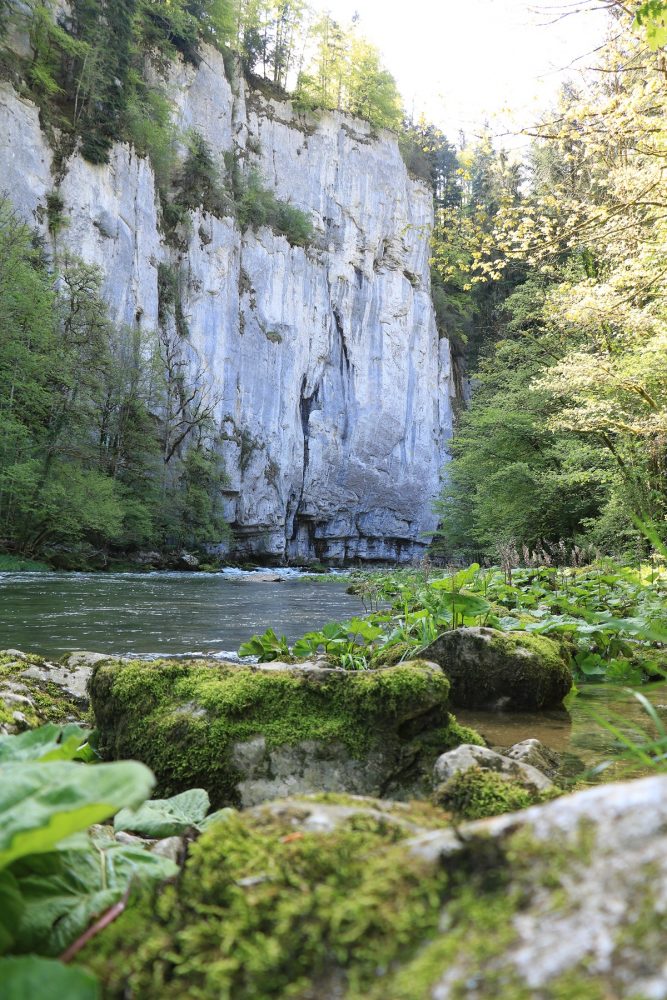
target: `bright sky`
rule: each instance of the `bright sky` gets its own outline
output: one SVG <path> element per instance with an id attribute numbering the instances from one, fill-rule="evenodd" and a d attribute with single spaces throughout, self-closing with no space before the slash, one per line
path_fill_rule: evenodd
<path id="1" fill-rule="evenodd" d="M 346 24 L 356 10 L 360 14 L 362 32 L 381 50 L 386 65 L 396 78 L 407 107 L 418 116 L 422 111 L 455 141 L 461 128 L 471 139 L 487 121 L 498 135 L 532 124 L 540 110 L 550 105 L 562 81 L 590 63 L 590 53 L 604 40 L 608 18 L 599 0 L 438 0 L 315 0 L 316 5 Z M 560 18 L 559 13 L 583 7 L 583 12 Z M 518 141 L 506 141 L 507 145 L 516 146 Z"/>

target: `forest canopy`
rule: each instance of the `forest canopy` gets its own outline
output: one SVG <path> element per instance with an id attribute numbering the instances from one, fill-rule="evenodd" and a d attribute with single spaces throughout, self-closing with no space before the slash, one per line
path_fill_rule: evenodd
<path id="1" fill-rule="evenodd" d="M 559 104 L 527 132 L 533 143 L 521 177 L 508 182 L 503 156 L 481 145 L 475 152 L 471 176 L 485 179 L 467 201 L 442 208 L 434 256 L 441 282 L 465 301 L 478 337 L 479 360 L 472 365 L 470 405 L 461 416 L 441 502 L 441 541 L 446 552 L 480 546 L 490 552 L 499 540 L 534 547 L 543 542 L 591 543 L 604 551 L 622 552 L 637 546 L 642 525 L 652 525 L 658 537 L 667 538 L 667 268 L 667 199 L 664 180 L 667 152 L 667 93 L 662 56 L 652 54 L 658 32 L 665 4 L 643 4 L 634 20 L 619 9 L 617 28 L 582 84 L 564 86 Z"/>

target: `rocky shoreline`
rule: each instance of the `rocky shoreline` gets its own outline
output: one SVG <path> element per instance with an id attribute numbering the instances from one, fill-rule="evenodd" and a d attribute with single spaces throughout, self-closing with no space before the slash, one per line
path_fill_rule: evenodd
<path id="1" fill-rule="evenodd" d="M 180 877 L 142 889 L 129 907 L 82 951 L 76 962 L 100 977 L 104 997 L 266 1000 L 271 997 L 328 1000 L 443 1000 L 462 997 L 554 998 L 667 997 L 667 965 L 661 945 L 667 925 L 667 776 L 567 793 L 559 786 L 559 757 L 533 739 L 498 752 L 452 716 L 450 682 L 439 664 L 422 660 L 360 672 L 332 669 L 324 660 L 295 663 L 229 664 L 212 661 L 138 661 L 77 652 L 56 663 L 10 649 L 0 654 L 0 719 L 5 734 L 49 721 L 95 725 L 97 751 L 107 760 L 140 759 L 158 779 L 154 796 L 177 796 L 124 814 L 100 834 L 169 861 Z M 182 801 L 197 799 L 200 820 L 179 820 Z M 221 810 L 206 821 L 208 805 Z"/>

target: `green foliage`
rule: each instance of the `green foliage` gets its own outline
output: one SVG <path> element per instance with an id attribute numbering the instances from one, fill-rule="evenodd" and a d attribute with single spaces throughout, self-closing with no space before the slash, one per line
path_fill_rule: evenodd
<path id="1" fill-rule="evenodd" d="M 55 997 L 66 997 L 70 1000 L 100 1000 L 100 990 L 96 979 L 83 969 L 71 968 L 53 960 L 31 957 L 0 958 L 0 981 L 2 985 L 4 1000 L 24 1000 L 28 997 L 50 996 Z"/>
<path id="2" fill-rule="evenodd" d="M 0 573 L 5 572 L 49 572 L 50 568 L 46 563 L 5 554 L 0 553 Z"/>
<path id="3" fill-rule="evenodd" d="M 122 809 L 141 806 L 155 783 L 149 769 L 136 762 L 90 765 L 95 758 L 87 743 L 89 733 L 71 725 L 63 727 L 51 725 L 16 736 L 0 738 L 0 810 L 3 820 L 0 841 L 0 955 L 29 956 L 0 959 L 4 996 L 59 995 L 86 998 L 99 996 L 92 977 L 35 956 L 57 957 L 70 947 L 95 921 L 126 897 L 132 884 L 164 880 L 178 873 L 177 865 L 142 848 L 119 843 L 105 827 L 86 833 L 88 827 L 105 821 Z"/>
<path id="4" fill-rule="evenodd" d="M 148 838 L 161 838 L 184 835 L 193 830 L 202 829 L 210 806 L 209 796 L 204 789 L 190 789 L 167 800 L 149 800 L 137 809 L 123 809 L 114 817 L 114 827 L 116 831 L 127 830 Z"/>
<path id="5" fill-rule="evenodd" d="M 667 664 L 661 646 L 667 633 L 667 573 L 660 563 L 646 564 L 635 569 L 608 561 L 585 568 L 559 568 L 550 564 L 518 569 L 520 555 L 515 552 L 516 562 L 505 570 L 480 568 L 479 564 L 435 579 L 416 571 L 368 574 L 355 582 L 352 589 L 378 610 L 347 623 L 331 623 L 320 631 L 307 633 L 290 648 L 284 638 L 279 643 L 272 629 L 239 648 L 240 655 L 255 656 L 260 660 L 327 655 L 335 665 L 355 670 L 413 660 L 443 632 L 459 626 L 485 625 L 498 631 L 498 643 L 509 632 L 513 643 L 525 636 L 526 643 L 544 635 L 563 642 L 577 680 L 604 680 L 616 683 L 641 683 L 663 674 Z M 535 651 L 549 657 L 551 649 Z"/>
<path id="6" fill-rule="evenodd" d="M 306 246 L 313 240 L 313 228 L 309 216 L 304 212 L 278 199 L 275 194 L 264 186 L 260 176 L 256 171 L 251 171 L 247 176 L 241 179 L 237 187 L 236 198 L 236 207 L 237 217 L 242 228 L 259 228 L 263 226 L 269 226 L 277 233 L 284 236 L 292 246 Z"/>
<path id="7" fill-rule="evenodd" d="M 188 153 L 176 182 L 176 203 L 188 210 L 195 210 L 200 207 L 218 217 L 230 216 L 234 206 L 220 179 L 220 168 L 216 165 L 210 146 L 198 132 L 190 131 L 188 138 Z"/>
<path id="8" fill-rule="evenodd" d="M 205 388 L 203 371 L 192 370 L 182 347 L 163 330 L 159 341 L 137 329 L 133 332 L 113 328 L 101 297 L 100 271 L 65 254 L 58 258 L 57 294 L 38 242 L 4 203 L 0 207 L 0 309 L 8 325 L 0 346 L 0 536 L 23 556 L 43 553 L 57 559 L 59 550 L 87 544 L 99 549 L 125 548 L 148 543 L 167 546 L 200 545 L 226 537 L 220 499 L 225 476 L 215 444 L 208 435 L 214 400 Z M 178 277 L 164 267 L 159 273 L 161 322 L 166 329 L 173 315 L 182 337 L 187 333 L 179 295 Z"/>
<path id="9" fill-rule="evenodd" d="M 0 808 L 3 814 L 3 827 L 0 836 L 0 869 L 23 857 L 50 852 L 64 839 L 94 823 L 103 822 L 126 804 L 138 804 L 149 795 L 153 785 L 153 778 L 148 769 L 138 763 L 102 764 L 92 768 L 68 761 L 38 761 L 12 761 L 3 763 L 0 785 Z"/>
<path id="10" fill-rule="evenodd" d="M 26 761 L 40 761 L 44 762 L 58 760 L 70 761 L 75 760 L 87 762 L 95 759 L 96 755 L 88 743 L 90 732 L 74 724 L 63 725 L 49 724 L 15 736 L 0 736 L 0 764 L 15 763 Z"/>
<path id="11" fill-rule="evenodd" d="M 272 629 L 267 629 L 263 635 L 256 635 L 239 647 L 239 656 L 243 657 L 256 656 L 260 662 L 270 662 L 283 659 L 289 660 L 291 653 L 285 636 L 278 637 Z"/>
<path id="12" fill-rule="evenodd" d="M 523 187 L 498 185 L 493 152 L 480 148 L 469 163 L 471 198 L 483 207 L 464 234 L 462 253 L 455 252 L 458 230 L 450 213 L 434 255 L 443 278 L 461 276 L 473 299 L 485 288 L 488 324 L 480 324 L 482 352 L 473 381 L 472 403 L 455 435 L 441 511 L 445 554 L 479 544 L 490 555 L 491 538 L 523 544 L 592 541 L 606 552 L 625 558 L 638 546 L 648 551 L 635 527 L 636 520 L 654 523 L 659 536 L 667 522 L 667 478 L 664 459 L 664 431 L 667 402 L 664 324 L 666 283 L 659 261 L 667 236 L 661 205 L 648 195 L 662 182 L 665 104 L 661 59 L 653 60 L 635 34 L 639 29 L 656 49 L 663 43 L 665 4 L 651 1 L 630 6 L 637 15 L 631 32 L 628 7 L 613 3 L 620 29 L 600 50 L 599 63 L 580 89 L 564 86 L 559 105 L 530 130 L 536 137 Z"/>
<path id="13" fill-rule="evenodd" d="M 667 44 L 667 4 L 662 0 L 647 0 L 638 7 L 636 12 L 633 27 L 643 30 L 650 49 L 655 52 Z"/>

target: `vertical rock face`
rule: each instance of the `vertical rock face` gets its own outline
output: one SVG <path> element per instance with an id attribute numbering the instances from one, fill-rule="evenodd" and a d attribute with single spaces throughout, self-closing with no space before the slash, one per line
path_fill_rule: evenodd
<path id="1" fill-rule="evenodd" d="M 102 268 L 112 316 L 122 324 L 158 327 L 158 263 L 178 268 L 193 361 L 207 373 L 215 398 L 229 485 L 226 511 L 235 533 L 237 553 L 281 559 L 407 559 L 420 550 L 435 521 L 431 508 L 451 431 L 453 386 L 449 343 L 438 338 L 430 295 L 429 242 L 433 221 L 431 191 L 408 175 L 394 138 L 361 121 L 331 112 L 309 119 L 297 115 L 289 102 L 268 101 L 239 82 L 229 84 L 220 54 L 207 48 L 200 67 L 175 66 L 169 84 L 179 126 L 203 134 L 221 165 L 224 152 L 233 150 L 277 196 L 310 215 L 316 235 L 312 247 L 295 247 L 269 229 L 241 232 L 235 221 L 195 211 L 186 242 L 178 251 L 167 245 L 160 231 L 160 213 L 151 166 L 125 145 L 115 146 L 108 166 L 92 166 L 76 155 L 68 161 L 59 188 L 69 221 L 57 241 Z M 52 154 L 40 130 L 37 109 L 0 84 L 0 185 L 27 220 L 45 229 L 45 196 L 53 187 Z"/>

